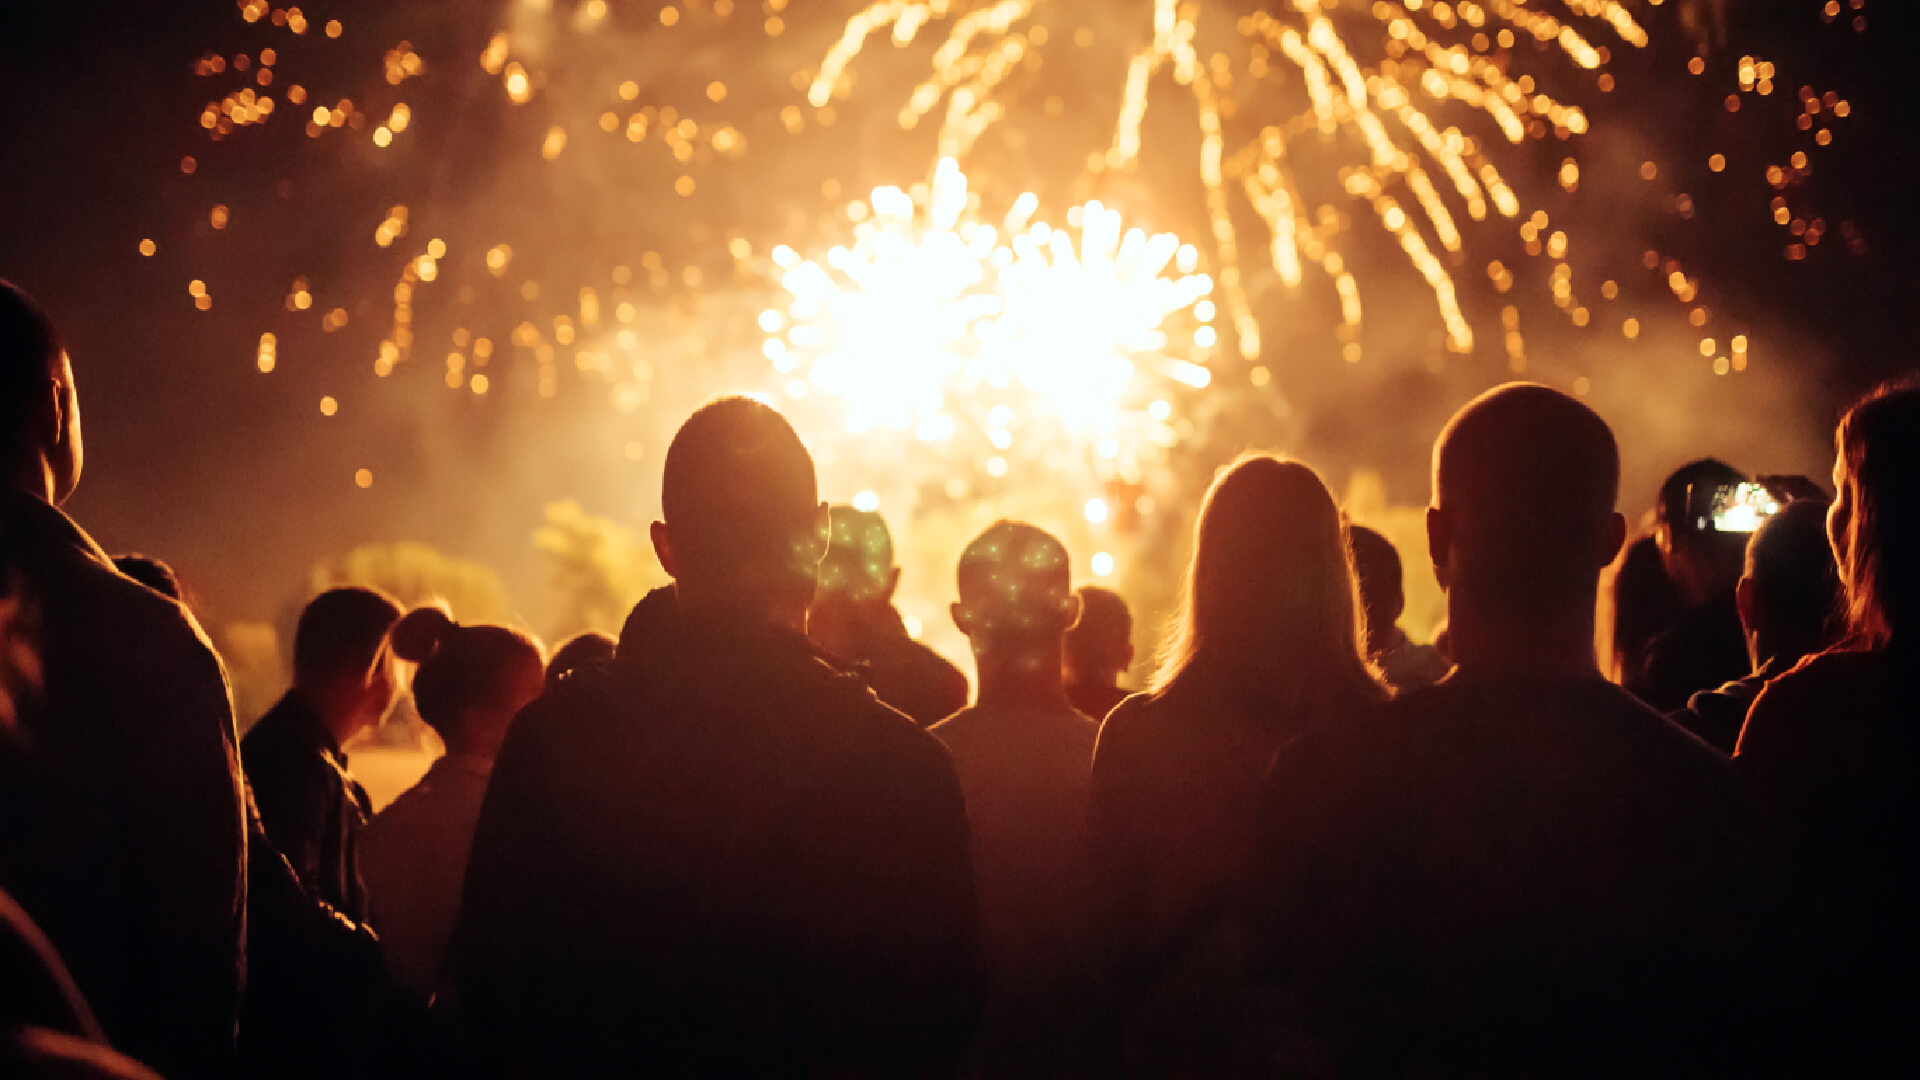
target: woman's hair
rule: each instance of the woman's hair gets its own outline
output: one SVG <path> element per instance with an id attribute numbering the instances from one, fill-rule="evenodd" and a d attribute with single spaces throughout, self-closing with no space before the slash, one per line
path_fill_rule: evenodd
<path id="1" fill-rule="evenodd" d="M 1623 685 L 1640 674 L 1648 645 L 1685 611 L 1685 601 L 1665 569 L 1657 540 L 1651 534 L 1629 541 L 1601 577 L 1596 622 L 1596 641 L 1602 671 L 1610 681 Z"/>
<path id="2" fill-rule="evenodd" d="M 549 690 L 582 670 L 610 663 L 615 655 L 616 643 L 610 635 L 595 631 L 584 631 L 565 642 L 552 653 L 546 669 L 546 683 Z"/>
<path id="3" fill-rule="evenodd" d="M 1836 555 L 1846 592 L 1846 614 L 1853 645 L 1884 649 L 1899 640 L 1911 644 L 1920 628 L 1920 380 L 1909 379 L 1882 385 L 1848 410 L 1837 427 L 1836 440 L 1840 470 L 1835 526 Z"/>
<path id="4" fill-rule="evenodd" d="M 1386 696 L 1367 659 L 1349 547 L 1339 510 L 1319 477 L 1304 464 L 1258 454 L 1243 456 L 1220 474 L 1204 498 L 1180 607 L 1163 644 L 1152 690 L 1160 694 L 1177 682 L 1200 680 L 1247 704 L 1316 709 Z"/>
<path id="5" fill-rule="evenodd" d="M 387 646 L 388 635 L 404 611 L 394 599 L 379 590 L 362 587 L 342 587 L 326 590 L 310 602 L 302 612 L 295 632 L 293 655 L 296 682 L 311 686 L 345 676 L 365 682 Z"/>
<path id="6" fill-rule="evenodd" d="M 392 630 L 393 649 L 398 658 L 420 665 L 412 681 L 416 712 L 451 746 L 467 733 L 460 727 L 471 710 L 493 706 L 504 712 L 516 711 L 524 702 L 509 700 L 519 676 L 537 688 L 543 679 L 545 659 L 540 642 L 524 632 L 498 625 L 461 626 L 443 608 L 428 606 L 413 609 Z"/>

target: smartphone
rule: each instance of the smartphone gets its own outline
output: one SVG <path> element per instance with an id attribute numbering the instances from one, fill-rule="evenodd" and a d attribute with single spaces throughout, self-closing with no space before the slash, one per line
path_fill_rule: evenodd
<path id="1" fill-rule="evenodd" d="M 1768 518 L 1779 511 L 1780 503 L 1764 484 L 1750 482 L 1722 485 L 1714 492 L 1710 506 L 1709 516 L 1714 531 L 1726 533 L 1753 533 Z"/>

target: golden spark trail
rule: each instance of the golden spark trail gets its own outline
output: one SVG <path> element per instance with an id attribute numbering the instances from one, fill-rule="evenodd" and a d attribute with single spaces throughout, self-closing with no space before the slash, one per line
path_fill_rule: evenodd
<path id="1" fill-rule="evenodd" d="M 1510 78 L 1496 51 L 1510 49 L 1522 36 L 1552 46 L 1579 70 L 1600 69 L 1605 59 L 1580 23 L 1591 22 L 1630 47 L 1645 47 L 1648 34 L 1616 0 L 1562 0 L 1563 15 L 1550 14 L 1519 0 L 1466 0 L 1450 5 L 1417 0 L 1288 0 L 1283 11 L 1255 11 L 1232 21 L 1233 32 L 1263 69 L 1268 55 L 1284 61 L 1299 73 L 1308 111 L 1288 123 L 1265 126 L 1231 150 L 1220 88 L 1230 73 L 1211 72 L 1199 53 L 1204 20 L 1223 21 L 1221 3 L 1137 0 L 1151 20 L 1152 41 L 1126 60 L 1111 138 L 1099 165 L 1119 171 L 1138 167 L 1155 77 L 1167 73 L 1193 97 L 1201 140 L 1198 162 L 1221 292 L 1243 357 L 1259 356 L 1259 327 L 1245 289 L 1229 194 L 1237 191 L 1269 230 L 1268 261 L 1285 288 L 1297 288 L 1309 262 L 1327 274 L 1340 297 L 1348 358 L 1356 357 L 1361 314 L 1357 285 L 1328 230 L 1311 217 L 1287 143 L 1303 134 L 1350 138 L 1358 157 L 1341 171 L 1347 197 L 1364 201 L 1430 287 L 1451 350 L 1469 353 L 1475 342 L 1445 260 L 1465 247 L 1455 212 L 1475 221 L 1519 217 L 1527 207 L 1478 139 L 1437 118 L 1436 110 L 1459 109 L 1481 117 L 1498 139 L 1514 145 L 1553 132 L 1569 138 L 1588 131 L 1585 112 L 1534 86 L 1531 77 Z M 892 25 L 896 43 L 909 42 L 933 22 L 951 19 L 947 35 L 933 52 L 932 73 L 917 86 L 899 117 L 904 127 L 913 127 L 946 101 L 938 143 L 941 155 L 963 158 L 982 134 L 1006 114 L 995 93 L 1028 54 L 1048 40 L 1035 0 L 1002 0 L 970 6 L 955 0 L 882 0 L 851 17 L 808 90 L 811 103 L 823 107 L 842 89 L 844 76 L 871 36 Z M 1340 26 L 1364 21 L 1380 31 L 1368 50 L 1385 58 L 1363 65 Z"/>

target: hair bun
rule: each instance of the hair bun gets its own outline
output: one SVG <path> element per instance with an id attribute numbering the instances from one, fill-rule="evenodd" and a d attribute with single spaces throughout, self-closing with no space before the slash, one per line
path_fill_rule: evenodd
<path id="1" fill-rule="evenodd" d="M 456 627 L 455 622 L 444 608 L 436 606 L 421 606 L 410 611 L 393 626 L 390 639 L 394 653 L 399 659 L 415 663 L 425 662 L 441 646 Z"/>

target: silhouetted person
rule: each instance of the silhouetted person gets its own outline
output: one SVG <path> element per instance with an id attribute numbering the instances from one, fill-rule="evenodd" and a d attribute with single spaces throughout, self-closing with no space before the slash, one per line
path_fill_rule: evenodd
<path id="1" fill-rule="evenodd" d="M 1398 624 L 1405 607 L 1403 568 L 1398 551 L 1385 536 L 1366 526 L 1349 525 L 1348 533 L 1365 622 L 1367 653 L 1389 686 L 1399 693 L 1435 683 L 1447 673 L 1449 665 L 1432 646 L 1414 644 Z"/>
<path id="2" fill-rule="evenodd" d="M 933 724 L 967 705 L 968 683 L 960 670 L 910 635 L 892 601 L 901 571 L 894 565 L 891 535 L 880 514 L 834 505 L 830 511 L 830 545 L 820 566 L 819 583 L 809 614 L 807 633 L 818 646 L 834 656 L 860 664 L 873 691 L 883 701 L 922 724 Z"/>
<path id="3" fill-rule="evenodd" d="M 413 698 L 421 719 L 439 735 L 447 749 L 420 780 L 375 817 L 366 832 L 362 861 L 373 918 L 387 962 L 397 981 L 424 1001 L 437 988 L 457 912 L 474 831 L 495 758 L 512 717 L 541 694 L 546 681 L 540 643 L 523 633 L 503 626 L 462 626 L 437 607 L 422 607 L 403 616 L 390 635 L 397 657 L 419 665 L 412 681 Z"/>
<path id="4" fill-rule="evenodd" d="M 1547 387 L 1514 383 L 1483 394 L 1456 414 L 1436 441 L 1428 549 L 1447 599 L 1454 672 L 1440 684 L 1404 696 L 1346 724 L 1325 726 L 1280 750 L 1269 783 L 1263 887 L 1250 902 L 1341 1073 L 1467 1075 L 1698 1069 L 1716 1041 L 1740 1041 L 1749 992 L 1728 966 L 1748 838 L 1732 764 L 1597 674 L 1593 643 L 1595 582 L 1620 546 L 1626 526 L 1614 509 L 1620 467 L 1611 430 L 1586 405 Z"/>
<path id="5" fill-rule="evenodd" d="M 365 923 L 349 918 L 312 893 L 269 838 L 249 790 L 247 938 L 248 966 L 239 1040 L 242 1076 L 321 1077 L 365 1074 L 365 1036 L 374 1011 L 384 1002 L 388 986 L 377 940 Z"/>
<path id="6" fill-rule="evenodd" d="M 1765 684 L 1831 644 L 1838 610 L 1838 585 L 1833 554 L 1825 532 L 1827 502 L 1804 499 L 1788 502 L 1752 535 L 1746 557 L 1746 568 L 1735 593 L 1753 667 L 1751 675 L 1693 695 L 1687 706 L 1672 718 L 1723 753 L 1732 755 L 1752 703 Z"/>
<path id="7" fill-rule="evenodd" d="M 1685 609 L 1680 592 L 1666 572 L 1657 539 L 1651 533 L 1629 541 L 1601 576 L 1597 609 L 1597 641 L 1600 671 L 1611 681 L 1630 688 L 1643 677 L 1649 643 L 1679 620 Z"/>
<path id="8" fill-rule="evenodd" d="M 175 601 L 184 600 L 179 581 L 171 567 L 161 560 L 141 554 L 127 554 L 113 557 L 113 564 L 122 574 Z"/>
<path id="9" fill-rule="evenodd" d="M 179 604 L 121 575 L 95 542 L 58 508 L 79 481 L 83 455 L 78 397 L 67 355 L 47 314 L 15 287 L 0 281 L 0 461 L 6 488 L 0 495 L 0 565 L 7 579 L 9 716 L 19 749 L 0 788 L 0 819 L 6 831 L 0 883 L 38 923 L 60 952 L 116 1047 L 169 1073 L 188 1077 L 219 1070 L 232 1052 L 243 969 L 246 853 L 243 793 L 230 701 L 222 665 L 192 616 Z"/>
<path id="10" fill-rule="evenodd" d="M 1092 875 L 1085 829 L 1089 775 L 1098 725 L 1070 704 L 1063 683 L 1063 637 L 1079 612 L 1079 598 L 1070 591 L 1070 562 L 1059 540 L 1030 524 L 1001 521 L 988 529 L 966 547 L 958 567 L 959 600 L 952 608 L 954 623 L 969 639 L 977 665 L 979 701 L 930 729 L 948 746 L 964 792 L 972 835 L 988 993 L 974 1067 L 982 1076 L 1059 1075 L 1092 1068 L 1087 1041 L 1094 939 L 1086 906 Z"/>
<path id="11" fill-rule="evenodd" d="M 556 686 L 563 680 L 578 672 L 611 664 L 615 651 L 615 641 L 611 636 L 595 631 L 586 631 L 572 637 L 555 650 L 546 665 L 546 682 L 549 689 Z"/>
<path id="12" fill-rule="evenodd" d="M 647 596 L 628 617 L 609 671 L 567 680 L 516 718 L 494 768 L 470 860 L 450 969 L 479 1071 L 604 1075 L 608 1073 L 895 1074 L 950 1069 L 968 1045 L 978 993 L 978 941 L 968 832 L 958 780 L 940 742 L 874 697 L 857 674 L 830 667 L 803 634 L 828 524 L 810 456 L 780 414 L 748 398 L 727 398 L 694 412 L 667 449 L 654 547 L 674 583 Z"/>
<path id="13" fill-rule="evenodd" d="M 360 837 L 372 812 L 370 799 L 349 768 L 344 746 L 359 733 L 382 722 L 393 705 L 399 680 L 387 634 L 403 614 L 399 604 L 381 592 L 359 587 L 340 587 L 323 592 L 304 608 L 296 629 L 293 651 L 294 687 L 252 727 L 242 743 L 242 755 L 265 829 L 275 849 L 285 856 L 309 893 L 356 922 L 366 920 L 367 907 L 359 865 Z"/>
<path id="14" fill-rule="evenodd" d="M 1122 994 L 1135 999 L 1127 1019 L 1128 1065 L 1144 1073 L 1218 1074 L 1267 1068 L 1273 1032 L 1243 1026 L 1265 991 L 1248 977 L 1233 912 L 1256 841 L 1262 780 L 1276 751 L 1316 727 L 1346 723 L 1387 696 L 1362 653 L 1361 624 L 1346 537 L 1334 500 L 1318 477 L 1302 463 L 1249 455 L 1216 478 L 1200 510 L 1181 608 L 1168 636 L 1150 692 L 1127 699 L 1103 723 L 1093 764 L 1091 828 L 1120 952 Z"/>
<path id="15" fill-rule="evenodd" d="M 1920 934 L 1913 915 L 1920 905 L 1920 725 L 1915 724 L 1914 675 L 1920 651 L 1920 384 L 1905 382 L 1882 387 L 1848 411 L 1837 430 L 1836 493 L 1827 526 L 1844 590 L 1846 637 L 1840 648 L 1815 656 L 1767 685 L 1752 707 L 1734 759 L 1753 783 L 1770 836 L 1789 872 L 1789 906 L 1780 926 L 1800 997 L 1795 1003 L 1808 1037 L 1808 1060 L 1829 1071 L 1907 1072 L 1917 1056 L 1910 1037 L 1920 1006 L 1913 973 L 1920 961 Z"/>
<path id="16" fill-rule="evenodd" d="M 1701 459 L 1680 468 L 1667 479 L 1660 490 L 1654 532 L 1664 566 L 1685 607 L 1680 617 L 1648 643 L 1640 673 L 1625 686 L 1656 710 L 1669 711 L 1683 707 L 1692 694 L 1744 676 L 1751 669 L 1733 590 L 1742 573 L 1748 533 L 1717 531 L 1712 518 L 1713 495 L 1721 488 L 1748 479 L 1732 467 L 1714 459 Z"/>
<path id="17" fill-rule="evenodd" d="M 1065 644 L 1066 695 L 1078 711 L 1099 723 L 1130 693 L 1118 684 L 1133 664 L 1132 617 L 1124 599 L 1113 591 L 1096 586 L 1084 586 L 1075 591 L 1080 603 L 1080 618 L 1067 633 Z"/>

